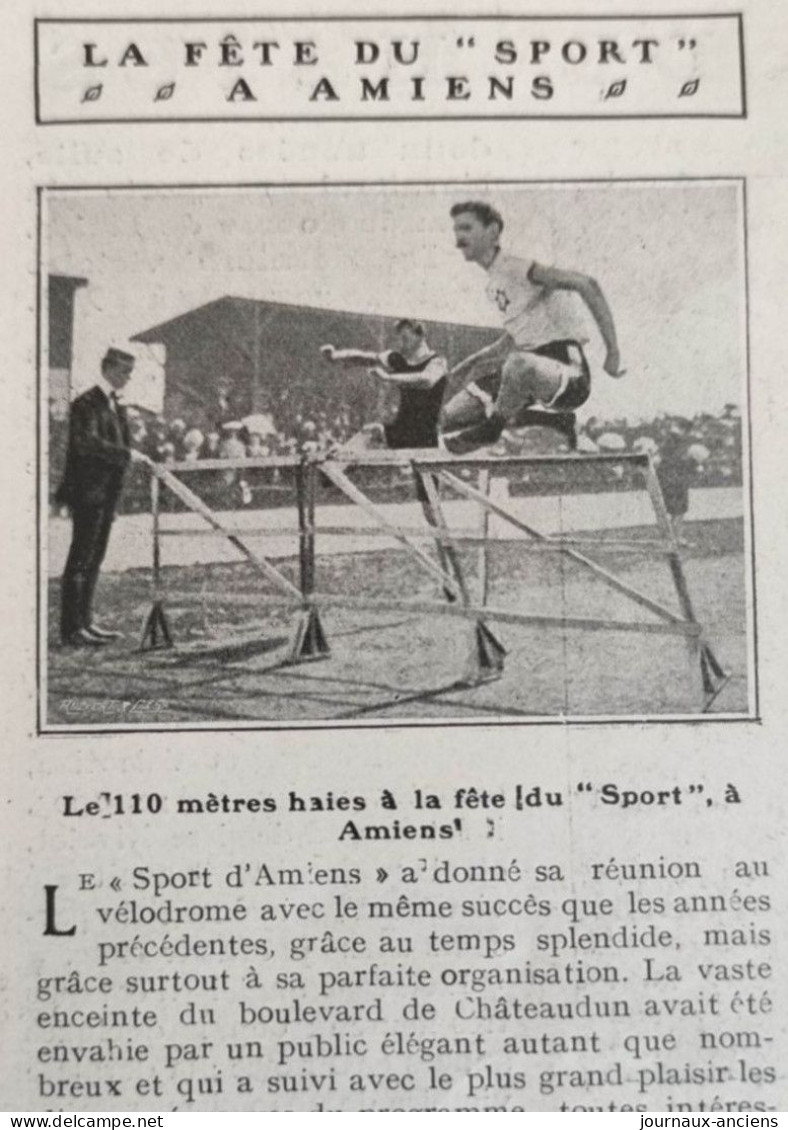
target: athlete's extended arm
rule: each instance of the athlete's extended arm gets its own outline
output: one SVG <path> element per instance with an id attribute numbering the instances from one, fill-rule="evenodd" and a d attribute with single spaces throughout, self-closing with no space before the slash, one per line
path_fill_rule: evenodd
<path id="1" fill-rule="evenodd" d="M 502 362 L 511 351 L 512 347 L 512 340 L 507 332 L 490 345 L 483 348 L 468 356 L 450 369 L 446 375 L 453 381 L 462 377 L 463 384 L 467 384 L 476 377 L 490 372 L 498 362 Z"/>
<path id="2" fill-rule="evenodd" d="M 343 363 L 353 365 L 367 365 L 380 363 L 381 353 L 350 349 L 337 349 L 334 345 L 327 344 L 320 347 L 320 351 L 325 360 L 332 362 Z"/>
<path id="3" fill-rule="evenodd" d="M 609 375 L 616 378 L 624 376 L 626 371 L 620 368 L 620 357 L 615 326 L 611 310 L 599 284 L 589 276 L 579 272 L 567 271 L 534 263 L 530 276 L 533 282 L 548 289 L 557 289 L 570 290 L 578 293 L 585 303 L 596 323 L 606 348 L 606 358 L 603 367 Z"/>

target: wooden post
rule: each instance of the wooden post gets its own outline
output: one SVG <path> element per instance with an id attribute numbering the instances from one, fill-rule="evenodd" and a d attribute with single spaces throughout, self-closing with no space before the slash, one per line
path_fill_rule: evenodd
<path id="1" fill-rule="evenodd" d="M 473 625 L 470 650 L 462 677 L 457 681 L 460 686 L 472 686 L 500 677 L 503 673 L 506 650 L 484 621 L 483 616 L 478 616 Z M 459 558 L 441 504 L 437 477 L 414 466 L 414 471 L 423 485 L 425 497 L 429 504 L 428 520 L 437 527 L 440 534 L 439 546 L 443 545 L 444 553 L 441 560 L 446 560 L 455 576 L 465 606 L 469 606 L 471 602 L 470 594 L 466 585 Z"/>
<path id="2" fill-rule="evenodd" d="M 152 589 L 154 601 L 158 600 L 161 594 L 160 590 L 161 582 L 160 574 L 161 564 L 160 515 L 160 482 L 155 473 L 151 472 L 151 503 L 152 525 Z"/>
<path id="3" fill-rule="evenodd" d="M 668 561 L 679 604 L 685 619 L 688 623 L 697 624 L 697 620 L 684 573 L 679 547 L 652 459 L 650 456 L 644 470 L 645 482 L 659 528 L 668 547 Z M 704 698 L 704 711 L 708 709 L 730 678 L 722 667 L 706 641 L 699 636 L 687 637 L 687 645 L 692 677 L 700 675 L 701 687 Z"/>
<path id="4" fill-rule="evenodd" d="M 307 466 L 306 471 L 305 492 L 307 535 L 307 592 L 310 597 L 314 593 L 316 582 L 316 500 L 318 477 L 318 471 L 315 462 L 310 462 Z"/>
<path id="5" fill-rule="evenodd" d="M 296 499 L 299 529 L 299 565 L 302 606 L 288 652 L 284 663 L 288 665 L 329 657 L 330 648 L 319 615 L 318 610 L 312 599 L 315 587 L 315 523 L 317 472 L 316 463 L 305 458 L 295 469 Z"/>
<path id="6" fill-rule="evenodd" d="M 442 509 L 437 478 L 432 473 L 423 471 L 414 466 L 414 476 L 418 487 L 420 483 L 422 494 L 422 507 L 428 524 L 437 530 L 436 547 L 441 567 L 455 579 L 464 605 L 470 604 L 470 595 L 466 586 L 460 558 Z M 455 594 L 445 588 L 445 594 L 450 601 L 456 599 Z"/>
<path id="7" fill-rule="evenodd" d="M 668 549 L 668 559 L 682 614 L 687 621 L 695 623 L 696 618 L 683 570 L 679 548 L 657 476 L 650 458 L 644 470 L 645 483 L 660 531 Z"/>
<path id="8" fill-rule="evenodd" d="M 155 469 L 151 467 L 152 561 L 151 587 L 152 595 L 151 607 L 143 622 L 139 648 L 142 651 L 173 647 L 173 642 L 171 633 L 164 607 L 161 577 L 160 492 L 160 481 Z"/>
<path id="9" fill-rule="evenodd" d="M 303 462 L 295 470 L 296 501 L 298 517 L 299 537 L 299 569 L 300 587 L 305 608 L 308 602 L 309 590 L 309 577 L 307 515 L 306 488 L 307 466 Z"/>
<path id="10" fill-rule="evenodd" d="M 481 606 L 486 606 L 489 592 L 488 555 L 489 521 L 489 511 L 487 507 L 482 505 L 480 509 L 480 535 L 482 539 L 478 553 L 478 574 L 479 602 Z M 477 482 L 477 489 L 485 498 L 489 498 L 490 488 L 490 470 L 486 467 L 479 470 Z"/>

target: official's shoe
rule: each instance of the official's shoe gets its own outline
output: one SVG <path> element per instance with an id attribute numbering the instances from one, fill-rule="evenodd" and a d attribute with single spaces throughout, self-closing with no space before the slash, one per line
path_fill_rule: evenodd
<path id="1" fill-rule="evenodd" d="M 63 638 L 63 646 L 76 648 L 93 647 L 93 648 L 106 646 L 109 641 L 92 634 L 87 628 L 80 628 L 68 636 Z"/>
<path id="2" fill-rule="evenodd" d="M 107 629 L 98 624 L 92 623 L 86 630 L 92 635 L 101 640 L 111 641 L 123 638 L 123 633 L 113 630 Z"/>

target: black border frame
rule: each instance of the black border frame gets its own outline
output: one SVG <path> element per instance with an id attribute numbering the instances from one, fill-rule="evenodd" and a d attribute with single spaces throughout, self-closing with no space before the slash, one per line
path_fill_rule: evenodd
<path id="1" fill-rule="evenodd" d="M 452 15 L 420 13 L 409 15 L 335 15 L 315 17 L 290 15 L 251 17 L 99 17 L 35 18 L 33 22 L 34 92 L 35 122 L 37 126 L 140 124 L 207 124 L 227 122 L 236 123 L 337 123 L 502 121 L 519 122 L 666 120 L 724 120 L 731 121 L 746 120 L 748 115 L 743 13 L 739 11 L 697 13 L 656 14 L 646 13 L 533 15 L 511 14 Z M 677 20 L 735 20 L 738 28 L 740 100 L 741 108 L 739 113 L 604 114 L 541 114 L 405 115 L 338 115 L 252 116 L 214 115 L 206 117 L 54 118 L 41 119 L 39 62 L 39 25 L 176 24 L 204 23 L 233 24 L 284 22 L 317 24 L 343 22 L 358 23 L 389 21 L 420 21 L 481 22 L 495 21 L 540 22 L 638 20 L 644 21 Z"/>
<path id="2" fill-rule="evenodd" d="M 236 733 L 388 730 L 408 730 L 430 728 L 473 728 L 555 726 L 579 728 L 606 726 L 761 724 L 759 680 L 759 647 L 755 532 L 754 473 L 753 463 L 748 201 L 746 176 L 721 175 L 717 176 L 673 176 L 665 177 L 496 179 L 482 182 L 463 182 L 439 180 L 295 182 L 248 182 L 112 184 L 40 184 L 36 186 L 36 345 L 36 518 L 35 541 L 36 608 L 35 684 L 36 688 L 36 736 L 61 738 L 126 734 Z M 254 722 L 144 725 L 125 724 L 81 726 L 45 724 L 46 702 L 43 692 L 44 633 L 42 588 L 50 579 L 44 575 L 41 534 L 44 517 L 41 506 L 43 474 L 42 423 L 43 366 L 42 297 L 46 275 L 43 269 L 43 202 L 47 192 L 130 192 L 160 190 L 205 192 L 224 189 L 297 190 L 444 187 L 469 187 L 483 182 L 485 186 L 666 184 L 690 182 L 738 184 L 742 192 L 742 217 L 744 296 L 745 395 L 747 416 L 747 490 L 742 489 L 750 510 L 742 517 L 749 534 L 750 623 L 752 651 L 752 713 L 727 715 L 700 714 L 682 715 L 587 716 L 456 718 L 402 721 L 383 718 L 367 721 Z"/>

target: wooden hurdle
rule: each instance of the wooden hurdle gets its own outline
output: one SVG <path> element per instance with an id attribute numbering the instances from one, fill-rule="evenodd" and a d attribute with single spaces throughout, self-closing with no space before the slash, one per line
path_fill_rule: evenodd
<path id="1" fill-rule="evenodd" d="M 472 634 L 470 652 L 456 686 L 473 686 L 503 673 L 506 649 L 489 628 L 488 621 L 535 627 L 673 635 L 685 638 L 693 678 L 700 677 L 703 709 L 707 711 L 729 680 L 698 623 L 684 573 L 681 556 L 650 456 L 642 452 L 514 456 L 470 455 L 458 457 L 437 449 L 407 451 L 337 452 L 330 456 L 213 460 L 152 466 L 151 487 L 152 535 L 152 604 L 143 627 L 141 648 L 173 647 L 173 634 L 167 618 L 161 572 L 161 538 L 179 533 L 161 529 L 161 486 L 170 490 L 216 534 L 224 537 L 263 576 L 277 588 L 279 595 L 264 603 L 297 611 L 292 640 L 282 663 L 297 664 L 331 655 L 319 609 L 335 607 L 374 611 L 400 611 L 457 618 L 470 623 Z M 661 538 L 640 542 L 619 538 L 608 540 L 546 534 L 524 521 L 490 495 L 492 473 L 537 464 L 581 467 L 596 464 L 630 465 L 640 471 Z M 557 617 L 533 615 L 495 608 L 489 605 L 489 564 L 490 518 L 494 516 L 516 531 L 523 551 L 562 555 L 611 589 L 654 616 L 655 620 L 601 620 L 590 617 Z M 296 586 L 268 558 L 248 545 L 246 538 L 269 532 L 228 527 L 205 502 L 182 483 L 178 473 L 277 467 L 294 471 L 299 582 Z M 322 594 L 316 585 L 317 533 L 323 534 L 388 537 L 403 548 L 417 565 L 443 588 L 445 600 L 367 599 L 355 594 Z M 407 467 L 421 488 L 426 529 L 407 528 L 392 520 L 349 476 L 353 468 Z M 678 600 L 676 612 L 587 555 L 593 547 L 665 556 Z M 318 482 L 321 476 L 376 524 L 372 527 L 316 526 Z M 439 484 L 479 507 L 479 529 L 452 532 L 445 515 Z M 472 594 L 460 562 L 459 545 L 477 545 L 477 591 Z M 474 486 L 455 474 L 463 469 L 477 472 Z M 420 545 L 425 540 L 434 544 L 437 561 Z"/>

